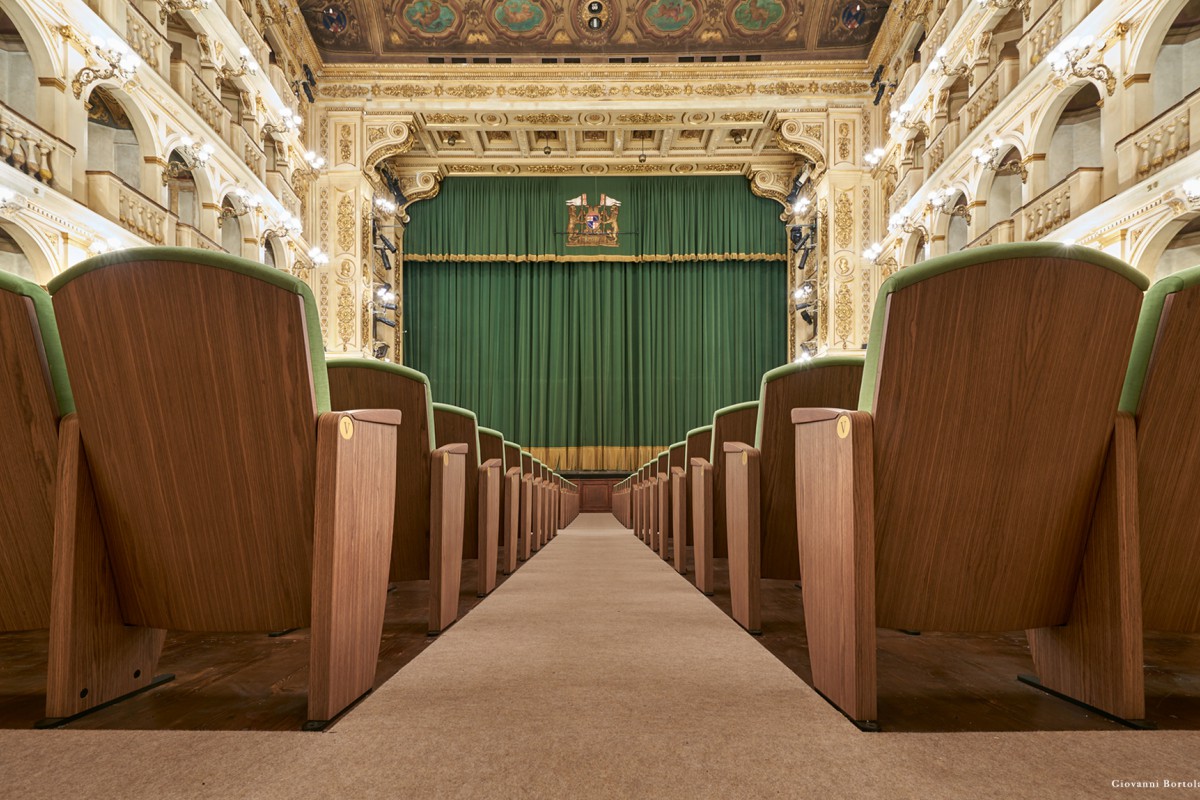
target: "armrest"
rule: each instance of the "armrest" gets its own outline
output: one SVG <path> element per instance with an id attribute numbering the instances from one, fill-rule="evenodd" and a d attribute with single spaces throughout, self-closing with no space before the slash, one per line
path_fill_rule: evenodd
<path id="1" fill-rule="evenodd" d="M 389 425 L 396 427 L 401 425 L 402 412 L 394 409 L 361 409 L 357 410 L 325 412 L 318 414 L 318 419 L 331 415 L 340 417 L 347 416 L 358 422 L 362 422 Z"/>
<path id="2" fill-rule="evenodd" d="M 519 477 L 521 473 L 519 467 L 510 467 L 505 474 L 507 476 L 513 476 L 514 474 Z"/>
<path id="3" fill-rule="evenodd" d="M 441 454 L 466 455 L 469 449 L 467 443 L 457 443 L 455 444 L 449 444 L 438 448 L 432 453 L 436 456 Z"/>
<path id="4" fill-rule="evenodd" d="M 843 414 L 850 413 L 852 410 L 831 408 L 794 408 L 791 413 L 791 419 L 794 424 L 806 424 L 833 419 Z"/>
<path id="5" fill-rule="evenodd" d="M 686 476 L 686 469 L 679 467 L 672 467 L 671 469 L 672 477 L 678 476 L 682 477 Z"/>
<path id="6" fill-rule="evenodd" d="M 750 452 L 756 449 L 749 445 L 739 442 L 725 442 L 723 446 L 723 452 L 728 453 Z"/>
<path id="7" fill-rule="evenodd" d="M 488 471 L 494 469 L 502 469 L 502 461 L 497 458 L 486 460 L 480 467 L 480 471 Z"/>
<path id="8" fill-rule="evenodd" d="M 711 466 L 708 460 L 700 457 L 690 459 L 690 466 L 702 468 Z"/>

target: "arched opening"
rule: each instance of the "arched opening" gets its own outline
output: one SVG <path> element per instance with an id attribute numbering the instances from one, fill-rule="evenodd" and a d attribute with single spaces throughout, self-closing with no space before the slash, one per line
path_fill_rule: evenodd
<path id="1" fill-rule="evenodd" d="M 45 277 L 36 275 L 33 265 L 19 244 L 4 228 L 0 227 L 0 271 L 11 273 L 31 281 L 41 282 Z"/>
<path id="2" fill-rule="evenodd" d="M 1155 118 L 1193 93 L 1200 88 L 1200 0 L 1189 0 L 1175 18 L 1165 36 L 1151 72 L 1150 83 L 1153 101 L 1150 119 Z"/>
<path id="3" fill-rule="evenodd" d="M 1152 279 L 1158 280 L 1184 269 L 1200 266 L 1200 215 L 1183 226 L 1169 242 L 1156 264 L 1146 266 L 1153 266 Z"/>
<path id="4" fill-rule="evenodd" d="M 1095 84 L 1088 82 L 1079 87 L 1063 108 L 1054 127 L 1047 156 L 1047 186 L 1055 186 L 1080 168 L 1100 168 L 1102 164 L 1101 137 L 1101 97 Z"/>
<path id="5" fill-rule="evenodd" d="M 220 243 L 222 248 L 233 255 L 241 255 L 243 238 L 240 214 L 241 203 L 236 204 L 231 197 L 227 195 L 222 202 L 220 222 Z"/>
<path id="6" fill-rule="evenodd" d="M 961 192 L 949 207 L 950 217 L 946 237 L 947 253 L 952 253 L 960 251 L 966 247 L 969 239 L 969 213 L 966 195 Z"/>
<path id="7" fill-rule="evenodd" d="M 168 189 L 168 209 L 176 215 L 180 223 L 194 228 L 198 227 L 200 203 L 195 179 L 192 170 L 178 149 L 171 152 L 164 178 Z"/>
<path id="8" fill-rule="evenodd" d="M 999 166 L 993 179 L 986 199 L 987 227 L 991 227 L 1012 217 L 1022 204 L 1022 183 L 1019 170 L 1021 157 L 1016 147 L 1010 147 L 999 161 Z"/>
<path id="9" fill-rule="evenodd" d="M 950 87 L 948 91 L 948 124 L 956 124 L 970 95 L 969 83 L 966 74 L 958 78 Z"/>
<path id="10" fill-rule="evenodd" d="M 905 265 L 911 266 L 922 262 L 928 257 L 929 246 L 928 239 L 924 230 L 918 230 L 910 237 L 906 246 L 906 251 L 902 266 Z"/>
<path id="11" fill-rule="evenodd" d="M 106 87 L 97 87 L 91 92 L 88 102 L 88 123 L 87 127 L 88 155 L 88 172 L 110 172 L 130 187 L 142 190 L 141 174 L 143 161 L 139 141 L 125 106 Z"/>
<path id="12" fill-rule="evenodd" d="M 274 268 L 281 268 L 285 261 L 282 250 L 282 243 L 277 236 L 268 236 L 263 242 L 261 249 L 261 260 L 267 266 Z"/>
<path id="13" fill-rule="evenodd" d="M 0 8 L 0 102 L 30 121 L 35 123 L 37 114 L 36 103 L 37 82 L 35 68 L 27 46 L 10 17 Z"/>

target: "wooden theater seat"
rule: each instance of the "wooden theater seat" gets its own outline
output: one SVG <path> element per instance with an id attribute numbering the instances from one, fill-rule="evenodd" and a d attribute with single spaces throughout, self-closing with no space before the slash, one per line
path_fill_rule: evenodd
<path id="1" fill-rule="evenodd" d="M 502 515 L 504 520 L 504 550 L 503 569 L 505 574 L 512 574 L 518 567 L 520 539 L 519 535 L 521 514 L 521 450 L 518 444 L 505 440 L 504 445 L 505 463 L 506 469 L 505 474 Z"/>
<path id="2" fill-rule="evenodd" d="M 690 430 L 686 436 L 684 478 L 687 488 L 686 500 L 687 530 L 688 539 L 693 548 L 694 575 L 697 589 L 707 595 L 713 595 L 713 555 L 711 466 L 706 462 L 711 450 L 711 425 Z M 696 459 L 700 462 L 694 471 L 691 466 Z M 694 508 L 697 501 L 702 505 L 699 509 Z"/>
<path id="3" fill-rule="evenodd" d="M 761 632 L 761 578 L 797 581 L 801 577 L 795 525 L 797 511 L 795 491 L 795 431 L 791 421 L 791 410 L 798 407 L 852 407 L 858 400 L 864 359 L 853 356 L 820 358 L 786 365 L 769 371 L 762 378 L 753 447 L 742 441 L 726 441 L 716 457 L 724 459 L 725 477 L 726 524 L 732 617 L 750 632 Z"/>
<path id="4" fill-rule="evenodd" d="M 656 552 L 665 561 L 669 560 L 669 550 L 671 525 L 670 506 L 670 455 L 669 450 L 663 450 L 657 455 L 655 470 L 655 493 L 657 512 L 657 525 Z"/>
<path id="5" fill-rule="evenodd" d="M 695 454 L 689 453 L 689 469 L 693 487 L 691 513 L 693 530 L 705 540 L 696 548 L 704 547 L 705 553 L 701 558 L 716 559 L 728 558 L 725 505 L 726 483 L 724 476 L 725 459 L 721 458 L 725 442 L 747 441 L 753 438 L 757 416 L 758 403 L 754 400 L 718 409 L 708 430 L 709 449 Z M 697 588 L 711 595 L 713 583 L 709 580 L 706 589 L 697 582 Z"/>
<path id="6" fill-rule="evenodd" d="M 670 552 L 675 569 L 681 574 L 685 574 L 687 569 L 687 485 L 685 468 L 686 460 L 686 440 L 674 444 L 668 449 L 669 457 L 669 470 L 667 480 L 667 487 L 670 509 L 670 527 L 671 543 Z"/>
<path id="7" fill-rule="evenodd" d="M 397 440 L 395 479 L 395 506 L 389 575 L 392 582 L 430 580 L 429 632 L 437 634 L 457 621 L 461 581 L 467 462 L 474 440 L 438 446 L 434 409 L 428 377 L 416 370 L 374 359 L 340 357 L 328 359 L 330 396 L 334 408 L 381 407 L 402 410 L 406 423 Z"/>
<path id="8" fill-rule="evenodd" d="M 532 459 L 531 472 L 532 510 L 531 523 L 531 533 L 532 545 L 534 553 L 539 552 L 544 545 L 545 509 L 546 503 L 543 466 L 541 461 L 535 457 Z"/>
<path id="9" fill-rule="evenodd" d="M 372 687 L 382 631 L 394 502 L 396 437 L 400 414 L 392 410 L 331 412 L 317 307 L 308 286 L 286 273 L 228 255 L 178 248 L 137 248 L 89 259 L 50 281 L 76 411 L 62 420 L 58 462 L 47 715 L 58 722 L 151 685 L 167 629 L 198 631 L 275 630 L 312 625 L 308 712 L 311 727 L 331 720 Z"/>
<path id="10" fill-rule="evenodd" d="M 1200 632 L 1200 490 L 1200 405 L 1197 390 L 1200 385 L 1200 367 L 1194 349 L 1200 338 L 1200 268 L 1193 268 L 1159 280 L 1146 295 L 1121 399 L 1121 411 L 1136 416 L 1137 483 L 1139 514 L 1141 608 L 1144 630 L 1190 633 Z M 1121 603 L 1137 602 L 1129 596 L 1135 589 L 1128 576 L 1100 574 L 1111 581 L 1123 578 Z M 1141 648 L 1128 656 L 1141 664 Z"/>
<path id="11" fill-rule="evenodd" d="M 534 550 L 534 537 L 533 533 L 535 520 L 534 461 L 532 454 L 527 451 L 521 450 L 521 477 L 520 526 L 520 540 L 519 547 L 524 559 L 528 560 L 532 557 Z"/>
<path id="12" fill-rule="evenodd" d="M 54 535 L 54 491 L 60 419 L 75 410 L 50 297 L 40 286 L 5 272 L 0 272 L 0 397 L 0 554 L 0 631 L 22 631 L 50 627 L 52 550 Z"/>
<path id="13" fill-rule="evenodd" d="M 478 596 L 486 596 L 495 588 L 499 566 L 499 548 L 504 522 L 503 511 L 504 507 L 505 455 L 503 434 L 490 428 L 478 427 L 477 432 L 481 465 L 479 479 L 480 492 L 478 505 L 479 521 L 478 533 L 479 573 L 477 592 Z"/>
<path id="14" fill-rule="evenodd" d="M 876 627 L 921 631 L 1004 631 L 1027 628 L 1035 667 L 1045 686 L 1122 718 L 1140 718 L 1144 704 L 1140 658 L 1140 608 L 1125 595 L 1129 581 L 1137 581 L 1133 419 L 1117 407 L 1147 278 L 1123 263 L 1090 248 L 1040 243 L 985 247 L 931 260 L 896 273 L 882 285 L 876 307 L 857 410 L 797 409 L 793 411 L 803 603 L 814 686 L 849 717 L 862 723 L 876 719 Z"/>

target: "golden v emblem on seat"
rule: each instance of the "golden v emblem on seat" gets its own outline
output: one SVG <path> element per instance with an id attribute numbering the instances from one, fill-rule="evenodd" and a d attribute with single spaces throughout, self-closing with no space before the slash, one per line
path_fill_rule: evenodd
<path id="1" fill-rule="evenodd" d="M 587 193 L 566 201 L 568 213 L 568 220 L 566 246 L 571 247 L 589 246 L 594 247 L 618 247 L 618 214 L 621 202 L 602 193 L 598 205 L 589 205 Z"/>

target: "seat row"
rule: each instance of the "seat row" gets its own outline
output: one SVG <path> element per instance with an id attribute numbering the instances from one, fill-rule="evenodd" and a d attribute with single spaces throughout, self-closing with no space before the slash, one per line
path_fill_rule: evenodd
<path id="1" fill-rule="evenodd" d="M 534 554 L 578 514 L 577 488 L 499 432 L 479 425 L 472 411 L 433 402 L 428 378 L 405 367 L 367 359 L 325 357 L 315 300 L 305 283 L 260 264 L 199 250 L 145 247 L 93 258 L 54 278 L 48 292 L 15 276 L 0 272 L 0 551 L 0 632 L 50 627 L 46 716 L 58 723 L 153 685 L 166 631 L 270 631 L 311 626 L 308 728 L 321 728 L 371 688 L 377 666 L 388 581 L 429 580 L 429 632 L 438 633 L 457 620 L 463 559 L 479 559 L 477 594 L 483 595 Z"/>
<path id="2" fill-rule="evenodd" d="M 696 586 L 713 592 L 712 558 L 727 558 L 733 617 L 750 632 L 761 629 L 760 579 L 800 580 L 814 688 L 864 728 L 876 722 L 876 629 L 964 632 L 1027 630 L 1039 686 L 1127 722 L 1144 718 L 1143 634 L 1147 631 L 1200 632 L 1200 362 L 1192 351 L 1200 336 L 1200 268 L 1177 273 L 1154 284 L 1126 264 L 1093 249 L 1040 243 L 986 247 L 927 261 L 891 276 L 880 289 L 865 359 L 826 356 L 764 374 L 758 401 L 718 409 L 710 426 L 696 430 L 618 485 L 613 502 L 619 520 L 682 572 L 692 545 Z"/>

